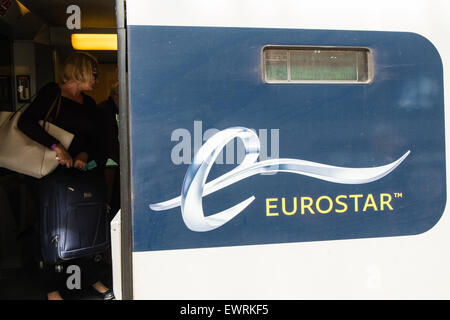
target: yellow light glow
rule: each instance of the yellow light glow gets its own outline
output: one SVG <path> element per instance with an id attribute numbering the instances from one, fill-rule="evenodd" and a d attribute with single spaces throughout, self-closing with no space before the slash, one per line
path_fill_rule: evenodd
<path id="1" fill-rule="evenodd" d="M 16 1 L 17 5 L 18 3 L 19 9 L 20 11 L 22 16 L 26 15 L 26 14 L 30 13 L 30 10 L 26 7 L 20 2 L 17 0 Z"/>
<path id="2" fill-rule="evenodd" d="M 72 34 L 71 37 L 72 47 L 76 50 L 117 50 L 117 34 L 81 34 Z"/>

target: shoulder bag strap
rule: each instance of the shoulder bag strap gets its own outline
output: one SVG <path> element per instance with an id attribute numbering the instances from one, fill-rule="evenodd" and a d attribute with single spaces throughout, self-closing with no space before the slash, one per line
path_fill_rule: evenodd
<path id="1" fill-rule="evenodd" d="M 57 104 L 56 116 L 55 119 L 58 117 L 60 111 L 61 99 L 61 94 L 58 94 L 57 96 L 50 107 L 44 119 L 42 127 L 45 128 L 45 125 L 48 120 L 48 119 L 56 104 Z"/>
<path id="2" fill-rule="evenodd" d="M 36 94 L 34 95 L 30 98 L 30 102 L 27 102 L 21 105 L 18 109 L 13 112 L 12 113 L 8 120 L 10 121 L 17 113 L 23 109 L 24 109 L 24 107 L 31 104 L 33 99 L 36 97 Z"/>

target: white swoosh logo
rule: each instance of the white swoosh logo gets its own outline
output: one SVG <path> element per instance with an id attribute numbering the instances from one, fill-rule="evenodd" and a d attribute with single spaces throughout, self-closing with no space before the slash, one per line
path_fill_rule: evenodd
<path id="1" fill-rule="evenodd" d="M 184 180 L 180 196 L 167 201 L 149 205 L 152 210 L 161 211 L 181 206 L 183 220 L 188 228 L 193 231 L 202 232 L 214 230 L 231 220 L 245 209 L 255 199 L 254 195 L 226 210 L 205 217 L 203 210 L 202 197 L 212 193 L 251 176 L 263 173 L 286 172 L 304 175 L 331 182 L 346 184 L 362 184 L 372 182 L 382 178 L 394 170 L 410 154 L 410 150 L 397 160 L 387 165 L 369 168 L 352 168 L 340 167 L 296 159 L 273 159 L 257 162 L 260 149 L 260 142 L 256 133 L 246 127 L 232 127 L 219 132 L 214 135 L 199 149 L 187 171 Z M 206 184 L 207 177 L 216 159 L 226 144 L 236 138 L 241 138 L 245 148 L 245 157 L 241 164 L 229 172 Z"/>

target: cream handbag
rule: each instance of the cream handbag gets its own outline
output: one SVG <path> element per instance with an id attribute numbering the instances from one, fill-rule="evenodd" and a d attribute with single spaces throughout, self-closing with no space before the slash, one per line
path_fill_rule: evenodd
<path id="1" fill-rule="evenodd" d="M 0 167 L 37 178 L 41 178 L 47 175 L 56 169 L 59 163 L 56 159 L 56 152 L 42 145 L 25 135 L 17 126 L 19 120 L 22 113 L 21 111 L 11 112 L 0 112 Z M 59 95 L 52 104 L 44 120 L 39 122 L 49 134 L 58 139 L 63 146 L 68 149 L 73 139 L 74 135 L 46 121 L 57 103 L 57 114 L 58 116 L 61 102 L 61 96 Z"/>

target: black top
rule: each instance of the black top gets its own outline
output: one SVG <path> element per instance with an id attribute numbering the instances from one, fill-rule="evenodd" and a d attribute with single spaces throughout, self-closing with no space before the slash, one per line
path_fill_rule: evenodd
<path id="1" fill-rule="evenodd" d="M 97 124 L 98 116 L 96 110 L 96 103 L 92 98 L 83 93 L 83 103 L 81 104 L 66 97 L 62 97 L 59 114 L 56 118 L 56 105 L 50 116 L 48 121 L 65 130 L 74 134 L 74 138 L 68 150 L 71 156 L 75 157 L 81 152 L 85 152 L 89 155 L 89 160 L 97 159 L 99 155 L 99 146 Z M 54 100 L 62 93 L 57 83 L 51 82 L 46 85 L 40 90 L 35 99 L 19 119 L 18 125 L 19 129 L 29 137 L 41 144 L 49 148 L 58 141 L 44 130 L 39 124 L 39 120 L 44 120 L 47 113 Z"/>
<path id="2" fill-rule="evenodd" d="M 118 134 L 119 134 L 117 121 L 115 116 L 119 113 L 117 107 L 111 97 L 98 105 L 98 110 L 101 121 L 99 121 L 101 130 L 100 139 L 101 137 L 102 154 L 105 158 L 100 161 L 102 165 L 106 163 L 107 158 L 114 160 L 118 165 L 120 160 L 119 153 L 120 155 Z"/>

